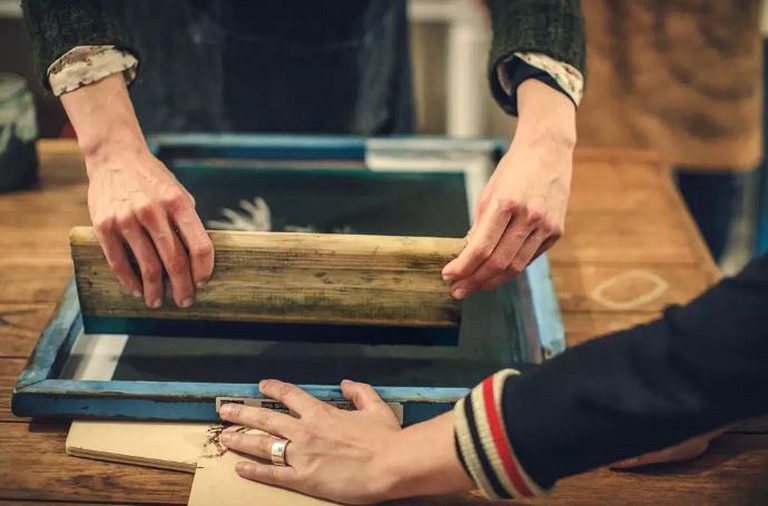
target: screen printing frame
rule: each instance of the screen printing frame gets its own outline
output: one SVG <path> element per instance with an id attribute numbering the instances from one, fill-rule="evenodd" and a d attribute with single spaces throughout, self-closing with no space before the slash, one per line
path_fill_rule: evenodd
<path id="1" fill-rule="evenodd" d="M 216 397 L 261 398 L 257 384 L 196 382 L 140 381 L 107 381 L 60 379 L 60 373 L 84 327 L 74 280 L 69 285 L 14 387 L 11 410 L 18 416 L 195 421 L 218 421 L 215 405 Z M 289 151 L 291 163 L 330 159 L 364 166 L 367 170 L 464 172 L 470 220 L 480 192 L 506 146 L 501 141 L 485 139 L 467 140 L 430 137 L 371 139 L 352 137 L 260 136 L 228 134 L 180 134 L 155 136 L 149 141 L 155 153 L 170 147 L 205 147 L 240 159 L 244 153 L 261 160 L 285 160 Z M 521 312 L 527 341 L 527 360 L 534 365 L 566 349 L 564 332 L 546 256 L 542 255 L 526 269 L 518 279 L 519 299 L 528 306 Z M 453 403 L 468 392 L 468 388 L 421 387 L 392 387 L 375 385 L 377 392 L 388 402 L 402 404 L 405 425 L 422 421 L 449 410 Z M 299 385 L 314 396 L 327 401 L 343 401 L 338 385 Z"/>

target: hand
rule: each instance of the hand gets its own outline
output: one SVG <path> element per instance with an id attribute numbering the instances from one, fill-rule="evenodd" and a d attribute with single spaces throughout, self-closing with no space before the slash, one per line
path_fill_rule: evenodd
<path id="1" fill-rule="evenodd" d="M 264 380 L 259 385 L 262 393 L 281 402 L 297 414 L 297 418 L 266 409 L 229 404 L 224 405 L 219 413 L 223 420 L 265 431 L 290 441 L 285 450 L 286 467 L 240 461 L 235 470 L 244 478 L 295 490 L 310 495 L 353 504 L 369 503 L 409 496 L 444 493 L 470 489 L 474 486 L 462 469 L 454 450 L 452 412 L 427 422 L 402 430 L 391 410 L 369 385 L 345 380 L 341 385 L 343 395 L 355 405 L 357 411 L 340 410 L 316 399 L 296 386 L 274 380 Z M 273 436 L 236 433 L 223 433 L 221 443 L 231 449 L 269 462 Z"/>
<path id="2" fill-rule="evenodd" d="M 114 74 L 94 83 L 62 95 L 61 100 L 77 134 L 79 144 L 84 156 L 89 179 L 88 198 L 89 210 L 95 232 L 111 268 L 124 289 L 138 298 L 143 297 L 150 308 L 160 308 L 163 298 L 163 269 L 169 274 L 174 302 L 182 308 L 192 304 L 196 290 L 209 280 L 213 270 L 214 258 L 213 245 L 196 213 L 194 200 L 165 166 L 150 153 L 136 118 L 122 75 Z M 141 276 L 140 282 L 129 261 L 129 251 L 136 260 Z"/>
<path id="3" fill-rule="evenodd" d="M 574 105 L 561 93 L 535 80 L 528 80 L 518 87 L 520 121 L 509 151 L 503 156 L 477 202 L 475 218 L 468 237 L 468 244 L 461 254 L 443 269 L 443 278 L 452 282 L 451 294 L 459 300 L 479 289 L 493 289 L 522 272 L 528 264 L 551 247 L 563 234 L 571 180 L 573 151 L 576 138 Z"/>
<path id="4" fill-rule="evenodd" d="M 89 176 L 88 205 L 95 232 L 111 268 L 124 289 L 138 298 L 143 297 L 149 308 L 160 308 L 163 297 L 163 271 L 168 273 L 175 303 L 183 308 L 191 306 L 197 288 L 202 287 L 210 278 L 213 268 L 213 245 L 196 213 L 194 200 L 166 167 L 146 149 L 131 150 L 112 150 L 108 156 L 87 157 L 86 162 Z M 128 249 L 136 260 L 141 277 L 141 281 L 130 264 Z"/>
<path id="5" fill-rule="evenodd" d="M 655 464 L 675 462 L 695 459 L 704 453 L 708 448 L 712 440 L 723 434 L 727 429 L 721 428 L 714 431 L 698 436 L 692 438 L 677 445 L 653 452 L 648 453 L 641 456 L 627 459 L 611 465 L 611 469 L 628 469 Z"/>

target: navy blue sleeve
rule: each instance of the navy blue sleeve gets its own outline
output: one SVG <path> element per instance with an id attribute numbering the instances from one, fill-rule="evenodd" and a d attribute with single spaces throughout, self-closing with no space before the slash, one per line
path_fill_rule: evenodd
<path id="1" fill-rule="evenodd" d="M 768 412 L 768 255 L 752 261 L 738 276 L 724 280 L 684 307 L 671 307 L 657 321 L 603 337 L 572 349 L 523 376 L 509 378 L 505 383 L 502 400 L 509 440 L 523 468 L 541 486 L 548 487 L 561 478 L 674 444 L 729 423 Z"/>

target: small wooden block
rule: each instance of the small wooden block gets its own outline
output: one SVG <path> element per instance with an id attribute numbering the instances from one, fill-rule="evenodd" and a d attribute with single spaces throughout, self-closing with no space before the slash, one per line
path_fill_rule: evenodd
<path id="1" fill-rule="evenodd" d="M 456 326 L 460 318 L 460 304 L 450 296 L 448 283 L 442 280 L 441 271 L 445 264 L 457 256 L 464 246 L 465 239 L 355 235 L 218 231 L 210 232 L 215 251 L 215 265 L 212 279 L 198 294 L 192 307 L 185 309 L 175 307 L 167 281 L 163 307 L 149 310 L 142 301 L 125 294 L 110 268 L 91 227 L 76 227 L 71 231 L 70 240 L 81 309 L 85 316 L 289 323 L 309 323 L 441 327 Z"/>

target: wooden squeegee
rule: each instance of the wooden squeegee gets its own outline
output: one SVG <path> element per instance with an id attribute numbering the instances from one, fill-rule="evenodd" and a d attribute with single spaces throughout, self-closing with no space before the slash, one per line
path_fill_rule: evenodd
<path id="1" fill-rule="evenodd" d="M 464 239 L 328 234 L 211 231 L 210 236 L 215 248 L 215 262 L 213 275 L 209 283 L 197 293 L 194 305 L 184 310 L 175 306 L 167 279 L 163 306 L 158 309 L 148 309 L 143 301 L 126 294 L 110 269 L 91 227 L 76 227 L 71 231 L 70 240 L 81 310 L 84 316 L 290 323 L 311 323 L 442 327 L 458 325 L 461 304 L 450 296 L 448 284 L 440 278 L 443 266 L 458 255 L 465 243 Z"/>

